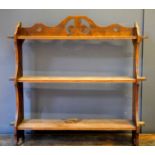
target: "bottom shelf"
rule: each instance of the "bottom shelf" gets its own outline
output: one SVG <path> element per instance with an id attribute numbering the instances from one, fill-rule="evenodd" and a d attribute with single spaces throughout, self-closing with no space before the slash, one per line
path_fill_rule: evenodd
<path id="1" fill-rule="evenodd" d="M 17 129 L 20 130 L 116 130 L 135 130 L 136 128 L 132 121 L 128 120 L 120 119 L 77 119 L 59 120 L 51 119 L 47 120 L 43 119 L 31 119 L 27 120 L 23 120 L 18 126 Z"/>

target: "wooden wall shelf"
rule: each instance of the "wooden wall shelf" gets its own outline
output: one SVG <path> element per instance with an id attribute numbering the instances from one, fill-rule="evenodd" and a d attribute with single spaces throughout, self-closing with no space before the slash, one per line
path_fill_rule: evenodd
<path id="1" fill-rule="evenodd" d="M 38 76 L 25 76 L 21 77 L 18 77 L 20 78 L 16 79 L 17 82 L 21 82 L 34 83 L 135 83 L 137 81 L 142 81 L 146 79 L 145 77 L 139 77 L 136 79 L 137 78 L 125 77 L 55 77 L 57 76 L 53 77 Z M 12 78 L 12 80 L 15 80 L 15 78 Z"/>
<path id="2" fill-rule="evenodd" d="M 133 40 L 137 38 L 134 36 L 104 36 L 106 37 L 102 36 L 18 36 L 17 39 L 26 40 L 24 39 L 29 40 Z"/>
<path id="3" fill-rule="evenodd" d="M 111 130 L 116 131 L 120 131 L 124 130 L 131 131 L 136 129 L 136 127 L 133 122 L 129 120 L 113 119 L 85 119 L 73 121 L 69 120 L 56 120 L 52 119 L 48 120 L 42 119 L 31 119 L 29 120 L 23 120 L 18 126 L 18 130 L 56 130 L 89 130 L 102 130 L 107 131 Z"/>
<path id="4" fill-rule="evenodd" d="M 60 22 L 58 25 L 50 27 L 45 25 L 41 23 L 36 24 L 31 27 L 22 27 L 21 23 L 17 24 L 16 30 L 14 36 L 8 37 L 14 40 L 16 59 L 16 69 L 14 78 L 10 78 L 15 82 L 16 98 L 16 118 L 14 127 L 15 129 L 15 140 L 17 145 L 20 139 L 24 139 L 24 130 L 88 130 L 103 130 L 132 131 L 132 135 L 133 145 L 139 145 L 139 132 L 140 126 L 145 123 L 139 121 L 139 96 L 138 98 L 139 90 L 139 83 L 147 78 L 139 76 L 139 46 L 141 42 L 145 37 L 141 36 L 139 31 L 139 27 L 137 22 L 134 27 L 125 27 L 121 25 L 117 24 L 113 24 L 108 26 L 100 26 L 95 24 L 92 20 L 85 16 L 69 16 Z M 91 76 L 75 77 L 37 76 L 24 76 L 23 73 L 22 50 L 22 45 L 25 40 L 131 40 L 133 44 L 134 48 L 133 57 L 133 77 L 95 77 Z M 131 83 L 133 86 L 132 114 L 132 120 L 110 119 L 89 119 L 57 120 L 50 120 L 34 119 L 24 120 L 24 113 L 23 84 L 24 82 L 33 83 Z"/>

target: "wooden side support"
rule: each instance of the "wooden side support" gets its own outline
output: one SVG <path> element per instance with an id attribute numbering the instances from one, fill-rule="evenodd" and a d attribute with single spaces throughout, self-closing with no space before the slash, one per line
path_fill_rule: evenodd
<path id="1" fill-rule="evenodd" d="M 133 85 L 133 107 L 132 105 L 133 111 L 133 120 L 136 127 L 136 130 L 132 132 L 132 139 L 133 145 L 139 145 L 139 127 L 140 129 L 139 120 L 139 83 L 138 79 L 139 71 L 139 51 L 140 43 L 142 40 L 141 36 L 140 35 L 139 27 L 137 23 L 135 23 L 135 27 L 137 38 L 136 40 L 133 40 L 134 51 L 133 60 L 133 76 L 136 80 L 136 81 Z"/>
<path id="2" fill-rule="evenodd" d="M 15 77 L 14 86 L 15 84 L 16 100 L 16 114 L 15 123 L 14 130 L 15 128 L 14 134 L 16 145 L 18 145 L 20 138 L 23 140 L 24 140 L 24 130 L 19 131 L 17 128 L 20 123 L 21 123 L 24 118 L 24 105 L 23 101 L 24 103 L 23 94 L 23 83 L 20 83 L 17 81 L 18 77 L 22 76 L 23 75 L 23 71 L 22 54 L 22 48 L 23 40 L 17 40 L 17 34 L 18 30 L 21 26 L 21 24 L 20 22 L 17 26 L 14 36 L 15 55 L 16 66 Z"/>

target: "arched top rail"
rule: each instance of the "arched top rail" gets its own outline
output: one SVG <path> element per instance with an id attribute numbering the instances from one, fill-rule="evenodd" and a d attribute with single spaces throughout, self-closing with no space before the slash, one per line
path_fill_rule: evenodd
<path id="1" fill-rule="evenodd" d="M 16 29 L 14 36 L 14 38 L 19 39 L 58 39 L 62 40 L 66 39 L 73 40 L 84 39 L 88 40 L 95 39 L 135 39 L 140 40 L 143 38 L 139 33 L 139 28 L 137 24 L 134 25 L 136 26 L 130 27 L 125 27 L 121 25 L 117 24 L 112 24 L 108 26 L 100 26 L 94 23 L 94 21 L 89 18 L 85 16 L 69 16 L 64 19 L 58 24 L 54 26 L 47 26 L 41 23 L 37 23 L 35 24 L 31 27 L 23 27 L 21 23 L 19 23 Z"/>

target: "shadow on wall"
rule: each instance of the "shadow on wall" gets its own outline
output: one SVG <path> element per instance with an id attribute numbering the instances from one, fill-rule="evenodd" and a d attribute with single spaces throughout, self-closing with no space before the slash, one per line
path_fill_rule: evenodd
<path id="1" fill-rule="evenodd" d="M 129 41 L 57 41 L 26 41 L 23 47 L 24 67 L 24 75 L 31 75 L 40 76 L 38 75 L 51 76 L 132 76 L 132 50 Z M 113 117 L 122 118 L 127 118 L 131 117 L 131 85 L 125 84 L 25 84 L 25 99 L 26 105 L 30 110 L 25 113 L 26 117 L 39 118 L 63 118 L 74 117 L 83 118 L 99 118 L 106 117 L 115 118 Z"/>
<path id="2" fill-rule="evenodd" d="M 40 75 L 58 75 L 62 76 L 73 75 L 77 76 L 84 75 L 95 75 L 93 76 L 100 75 L 108 76 L 123 75 L 128 75 L 132 73 L 132 66 L 129 65 L 132 63 L 131 57 L 133 52 L 129 50 L 130 46 L 130 42 L 126 41 L 112 41 L 114 42 L 106 41 L 67 41 L 27 41 L 24 45 L 24 67 L 25 65 L 24 72 L 25 74 Z"/>

